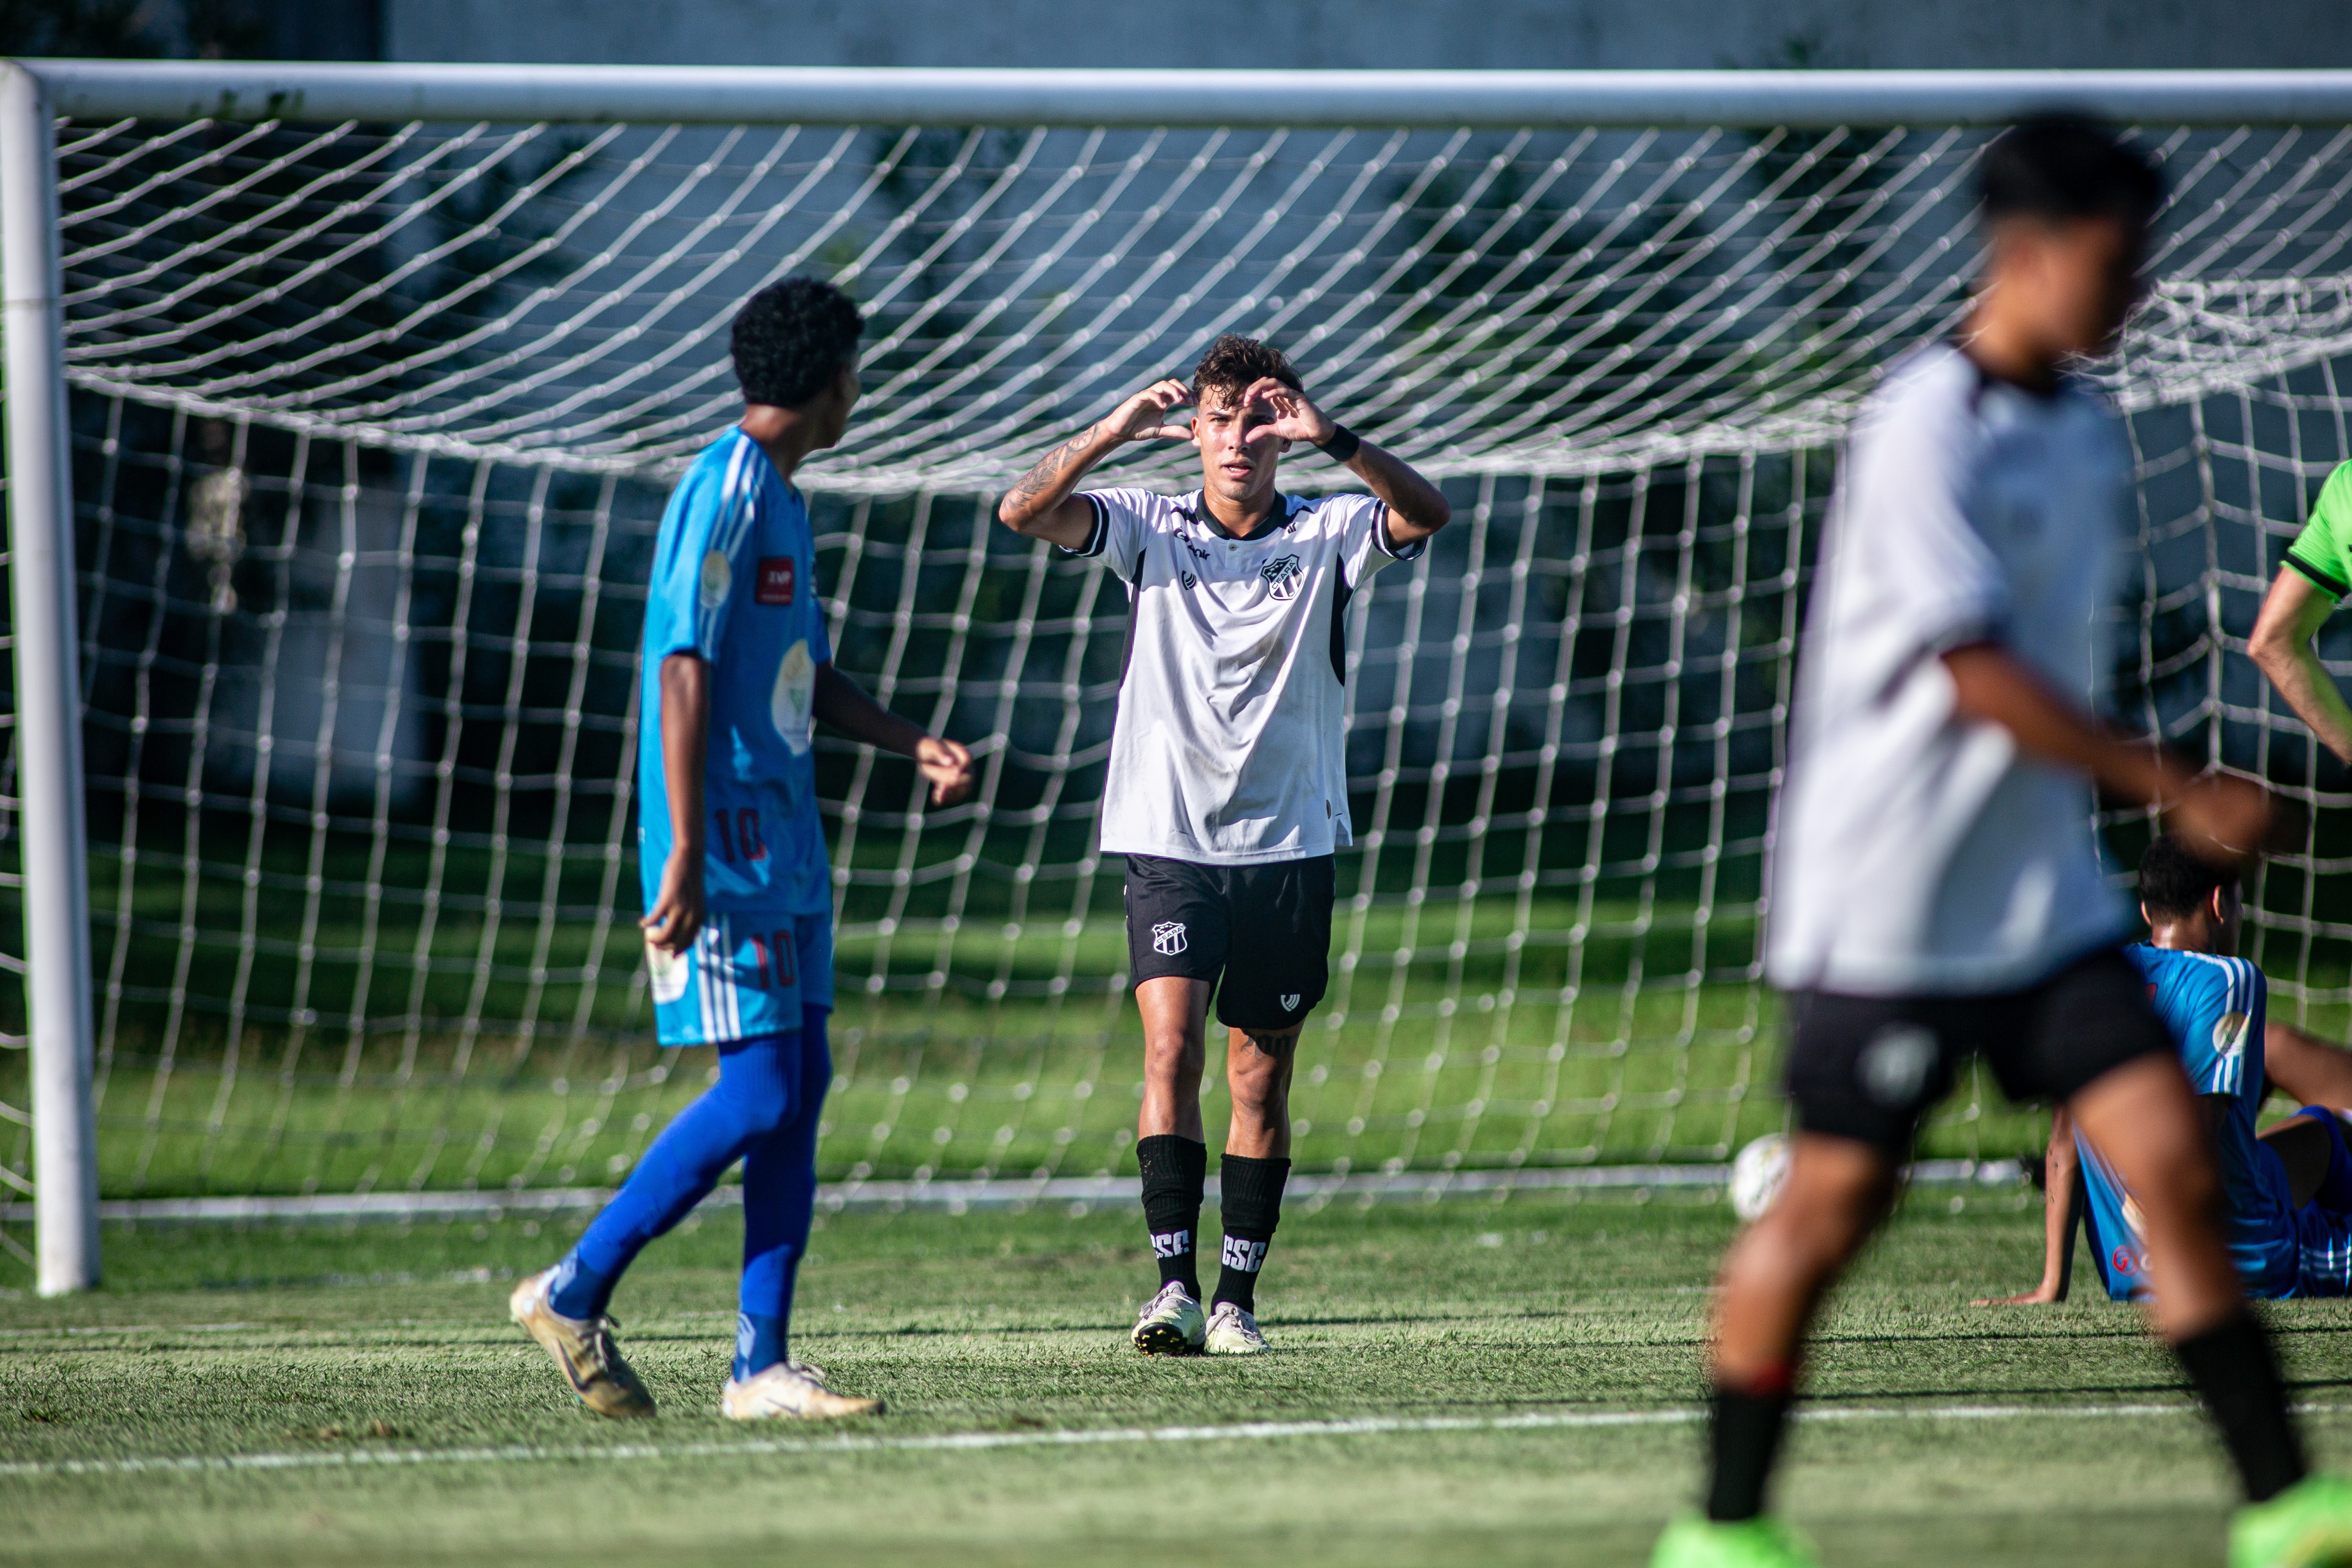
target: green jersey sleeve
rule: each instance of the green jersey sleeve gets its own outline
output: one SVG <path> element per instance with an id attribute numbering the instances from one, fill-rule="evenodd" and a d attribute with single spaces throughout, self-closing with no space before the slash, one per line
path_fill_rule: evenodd
<path id="1" fill-rule="evenodd" d="M 2286 562 L 2334 599 L 2341 601 L 2352 588 L 2352 461 L 2337 466 L 2323 486 L 2305 526 L 2287 550 Z"/>

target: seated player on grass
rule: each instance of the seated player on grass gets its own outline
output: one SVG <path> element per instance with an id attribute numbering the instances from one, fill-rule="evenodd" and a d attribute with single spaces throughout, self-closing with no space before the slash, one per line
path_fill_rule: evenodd
<path id="1" fill-rule="evenodd" d="M 522 1281 L 510 1297 L 511 1315 L 551 1355 L 585 1407 L 610 1417 L 653 1416 L 656 1405 L 615 1347 L 605 1303 L 638 1250 L 683 1219 L 740 1158 L 745 1232 L 735 1357 L 720 1406 L 730 1418 L 848 1416 L 879 1410 L 879 1401 L 835 1394 L 817 1369 L 786 1356 L 793 1282 L 812 1224 L 818 1115 L 833 1073 L 825 1034 L 833 999 L 832 882 L 815 792 L 814 723 L 820 719 L 866 744 L 915 758 L 937 805 L 961 800 L 971 785 L 971 754 L 884 710 L 833 665 L 806 503 L 790 481 L 800 461 L 839 442 L 859 392 L 856 356 L 862 320 L 855 303 L 829 284 L 794 277 L 755 293 L 732 323 L 732 359 L 746 404 L 741 422 L 698 455 L 674 490 L 656 542 L 643 646 L 638 844 L 648 962 L 660 1043 L 717 1048 L 717 1081 L 662 1132 L 618 1193 L 560 1263 Z"/>
<path id="2" fill-rule="evenodd" d="M 1440 492 L 1407 465 L 1341 427 L 1306 396 L 1299 375 L 1277 349 L 1229 334 L 1208 348 L 1190 386 L 1171 379 L 1146 389 L 1045 456 L 1000 503 L 999 518 L 1014 531 L 1106 562 L 1129 590 L 1130 627 L 1100 820 L 1101 851 L 1125 854 L 1129 966 L 1145 1036 L 1145 1090 L 1137 1129 L 1143 1204 L 1161 1282 L 1130 1335 L 1144 1354 L 1257 1354 L 1267 1348 L 1255 1319 L 1255 1282 L 1276 1228 L 1290 1150 L 1288 1092 L 1298 1030 L 1326 992 L 1336 850 L 1352 843 L 1344 750 L 1345 606 L 1388 561 L 1414 559 L 1450 515 Z M 1222 1159 L 1223 1270 L 1210 1313 L 1203 1319 L 1194 1255 L 1207 1158 L 1200 1096 L 1210 995 L 1227 1029 L 1232 1116 Z M 1130 487 L 1078 493 L 1084 474 L 1127 443 L 1186 440 L 1197 446 L 1203 486 L 1176 498 Z M 1373 492 L 1301 497 L 1276 488 L 1279 459 L 1297 441 L 1317 445 Z"/>
<path id="3" fill-rule="evenodd" d="M 2211 1127 L 2219 1160 L 2226 1245 L 2249 1295 L 2269 1299 L 2352 1294 L 2352 1163 L 2336 1114 L 2312 1104 L 2257 1137 L 2256 1116 L 2271 1082 L 2303 1101 L 2310 1085 L 2265 1070 L 2266 980 L 2254 964 L 2235 956 L 2242 915 L 2237 876 L 2191 854 L 2172 838 L 2158 836 L 2144 854 L 2139 868 L 2140 908 L 2151 938 L 2124 950 L 2145 980 Z M 2045 1159 L 2045 1268 L 2035 1291 L 1982 1305 L 2063 1301 L 2067 1293 L 2076 1218 L 2087 1222 L 2093 1254 L 2113 1300 L 2140 1300 L 2150 1293 L 2144 1215 L 2117 1174 L 2059 1107 Z M 2312 1041 L 2310 1051 L 2329 1052 L 2352 1068 L 2352 1055 Z"/>

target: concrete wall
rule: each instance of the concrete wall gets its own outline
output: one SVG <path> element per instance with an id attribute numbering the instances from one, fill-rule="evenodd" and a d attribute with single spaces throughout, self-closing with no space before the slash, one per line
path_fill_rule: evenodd
<path id="1" fill-rule="evenodd" d="M 1099 0 L 568 0 L 552 9 L 541 0 L 382 0 L 385 57 L 404 60 L 1072 67 L 1168 66 L 1336 68 L 1722 68 L 2274 67 L 2352 66 L 2352 5 L 2344 0 L 1195 0 L 1171 5 L 1104 4 Z"/>

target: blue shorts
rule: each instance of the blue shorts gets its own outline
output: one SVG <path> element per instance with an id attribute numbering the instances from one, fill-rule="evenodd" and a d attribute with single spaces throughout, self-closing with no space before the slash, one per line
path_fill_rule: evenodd
<path id="1" fill-rule="evenodd" d="M 2352 1182 L 2352 1150 L 2347 1150 L 2339 1117 L 2327 1108 L 2306 1106 L 2298 1113 L 2326 1128 L 2331 1143 L 2330 1168 L 2318 1197 L 2294 1211 L 2293 1218 L 2298 1270 L 2296 1294 L 2308 1297 L 2344 1297 L 2352 1294 L 2352 1215 L 2340 1207 Z"/>
<path id="2" fill-rule="evenodd" d="M 674 956 L 647 943 L 647 956 L 659 1042 L 665 1047 L 719 1044 L 800 1030 L 804 1006 L 830 1009 L 834 1004 L 832 915 L 760 915 L 732 912 L 710 914 L 688 953 Z"/>

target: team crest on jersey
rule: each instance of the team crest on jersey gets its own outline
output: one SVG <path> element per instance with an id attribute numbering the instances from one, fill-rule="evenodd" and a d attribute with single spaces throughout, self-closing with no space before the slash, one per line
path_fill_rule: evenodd
<path id="1" fill-rule="evenodd" d="M 1279 601 L 1286 601 L 1296 598 L 1302 578 L 1300 559 L 1296 555 L 1286 555 L 1263 565 L 1260 574 L 1268 584 L 1270 596 Z"/>
<path id="2" fill-rule="evenodd" d="M 1165 956 L 1181 955 L 1188 949 L 1186 924 L 1180 922 L 1163 922 L 1154 925 L 1151 932 L 1154 952 Z"/>
<path id="3" fill-rule="evenodd" d="M 782 659 L 772 695 L 772 718 L 778 734 L 794 757 L 808 752 L 813 739 L 812 716 L 815 664 L 805 638 L 795 642 Z"/>
<path id="4" fill-rule="evenodd" d="M 1183 571 L 1179 574 L 1181 590 L 1190 591 L 1195 586 L 1197 580 L 1191 571 Z"/>

